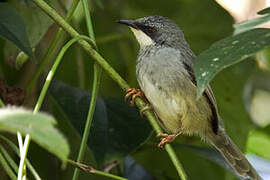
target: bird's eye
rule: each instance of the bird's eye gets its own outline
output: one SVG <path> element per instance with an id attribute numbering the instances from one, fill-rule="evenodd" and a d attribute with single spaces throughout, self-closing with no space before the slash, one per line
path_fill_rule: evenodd
<path id="1" fill-rule="evenodd" d="M 147 29 L 146 29 L 148 33 L 155 33 L 156 31 L 156 29 L 151 27 L 147 27 Z"/>

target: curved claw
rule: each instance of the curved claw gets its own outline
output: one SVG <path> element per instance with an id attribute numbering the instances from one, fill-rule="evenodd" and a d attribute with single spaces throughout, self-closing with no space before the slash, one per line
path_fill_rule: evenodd
<path id="1" fill-rule="evenodd" d="M 133 88 L 129 88 L 126 93 L 125 97 L 125 101 L 126 100 L 133 94 L 137 92 L 137 89 Z"/>
<path id="2" fill-rule="evenodd" d="M 162 139 L 161 140 L 161 141 L 158 145 L 159 148 L 162 149 L 164 148 L 167 143 L 171 143 L 176 137 L 178 135 L 174 134 L 169 135 L 167 134 L 158 134 L 157 137 Z"/>
<path id="3" fill-rule="evenodd" d="M 141 97 L 143 98 L 145 97 L 143 92 L 139 89 L 131 88 L 130 87 L 127 91 L 126 95 L 125 96 L 126 101 L 132 94 L 132 97 L 130 103 L 131 106 L 134 106 L 135 102 L 135 98 L 137 97 Z"/>

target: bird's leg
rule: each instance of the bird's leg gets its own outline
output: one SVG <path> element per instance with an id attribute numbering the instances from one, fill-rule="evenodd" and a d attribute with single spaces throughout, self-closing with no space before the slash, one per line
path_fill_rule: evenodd
<path id="1" fill-rule="evenodd" d="M 177 132 L 179 133 L 168 135 L 170 134 L 163 133 L 165 134 L 158 134 L 157 137 L 160 138 L 161 138 L 161 140 L 159 144 L 158 145 L 159 148 L 163 149 L 167 143 L 171 143 L 177 136 L 181 134 L 181 131 Z"/>

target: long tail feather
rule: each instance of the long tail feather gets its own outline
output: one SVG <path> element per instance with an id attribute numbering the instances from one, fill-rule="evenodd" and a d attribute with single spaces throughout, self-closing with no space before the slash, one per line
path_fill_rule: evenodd
<path id="1" fill-rule="evenodd" d="M 216 147 L 226 160 L 229 164 L 237 173 L 240 177 L 243 177 L 240 179 L 260 180 L 261 180 L 260 176 L 258 175 L 256 171 L 249 162 L 243 154 L 233 142 L 226 134 L 224 131 L 220 130 L 217 134 L 212 133 L 208 135 L 208 137 L 213 145 Z"/>

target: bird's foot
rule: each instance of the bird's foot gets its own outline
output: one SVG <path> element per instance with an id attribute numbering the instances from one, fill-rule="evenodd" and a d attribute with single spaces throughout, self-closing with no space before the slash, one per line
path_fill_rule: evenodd
<path id="1" fill-rule="evenodd" d="M 149 110 L 152 110 L 153 109 L 150 103 L 148 103 L 145 107 L 140 110 L 140 114 L 143 118 L 144 117 L 144 113 Z"/>
<path id="2" fill-rule="evenodd" d="M 159 148 L 162 149 L 164 148 L 167 143 L 171 143 L 176 137 L 178 135 L 174 134 L 169 135 L 165 133 L 163 134 L 158 134 L 157 137 L 162 139 L 161 140 L 161 141 L 158 145 Z"/>
<path id="3" fill-rule="evenodd" d="M 125 97 L 126 101 L 130 96 L 132 96 L 130 101 L 130 105 L 133 106 L 134 106 L 135 102 L 135 98 L 138 97 L 140 97 L 146 99 L 146 98 L 142 90 L 134 88 L 129 88 L 126 93 Z"/>

